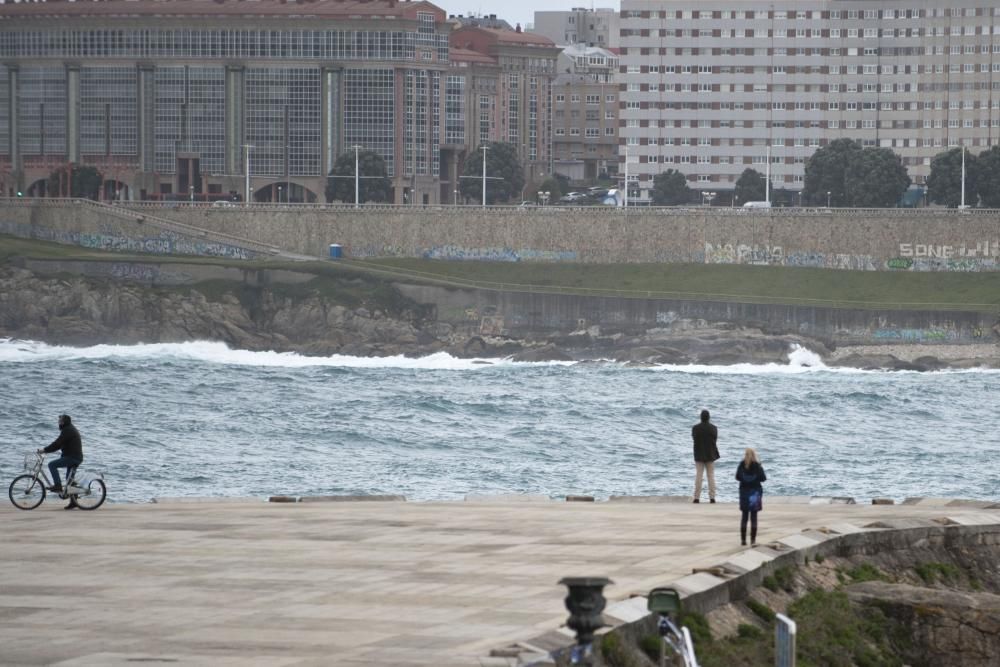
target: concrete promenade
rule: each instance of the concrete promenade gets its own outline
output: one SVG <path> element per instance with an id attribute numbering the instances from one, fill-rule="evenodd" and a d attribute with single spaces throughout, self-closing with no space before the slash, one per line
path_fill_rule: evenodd
<path id="1" fill-rule="evenodd" d="M 65 512 L 51 498 L 37 510 L 22 513 L 5 501 L 0 511 L 0 665 L 111 665 L 157 662 L 194 665 L 435 665 L 443 667 L 506 664 L 498 658 L 482 660 L 492 649 L 553 632 L 567 619 L 559 578 L 571 575 L 609 576 L 616 583 L 605 591 L 611 603 L 690 575 L 693 567 L 710 567 L 738 556 L 738 512 L 734 504 L 512 502 L 326 502 L 287 504 L 248 502 L 109 505 L 91 513 Z M 823 527 L 948 517 L 958 523 L 1000 524 L 1000 510 L 928 502 L 889 506 L 793 503 L 769 497 L 761 517 L 760 544 Z"/>

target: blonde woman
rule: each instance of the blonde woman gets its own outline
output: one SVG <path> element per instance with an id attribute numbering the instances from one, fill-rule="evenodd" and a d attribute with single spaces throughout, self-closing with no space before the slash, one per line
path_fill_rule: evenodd
<path id="1" fill-rule="evenodd" d="M 744 456 L 736 471 L 736 478 L 740 483 L 739 491 L 740 509 L 742 514 L 740 528 L 742 545 L 746 545 L 746 531 L 748 517 L 751 524 L 751 545 L 755 546 L 758 526 L 757 513 L 762 510 L 762 497 L 763 493 L 762 484 L 767 478 L 763 467 L 760 463 L 756 451 L 752 448 L 746 448 Z"/>

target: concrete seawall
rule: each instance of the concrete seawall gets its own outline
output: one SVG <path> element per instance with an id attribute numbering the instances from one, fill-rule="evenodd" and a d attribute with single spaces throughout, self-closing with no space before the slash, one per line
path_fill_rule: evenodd
<path id="1" fill-rule="evenodd" d="M 1000 269 L 1000 211 L 962 212 L 942 210 L 805 210 L 743 211 L 739 209 L 671 209 L 547 208 L 541 209 L 453 207 L 429 208 L 367 208 L 272 206 L 248 208 L 130 208 L 138 217 L 145 213 L 312 257 L 326 257 L 330 243 L 341 244 L 347 257 L 420 257 L 451 260 L 538 261 L 598 263 L 649 262 L 768 265 L 892 271 L 992 271 Z M 0 232 L 78 244 L 82 233 L 101 237 L 84 239 L 110 249 L 133 249 L 141 238 L 144 252 L 173 252 L 163 234 L 133 226 L 89 206 L 54 200 L 0 202 Z M 207 254 L 239 256 L 239 251 L 216 243 Z"/>

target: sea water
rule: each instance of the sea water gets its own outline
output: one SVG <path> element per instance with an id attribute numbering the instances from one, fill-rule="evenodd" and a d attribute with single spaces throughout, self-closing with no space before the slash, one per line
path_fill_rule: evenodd
<path id="1" fill-rule="evenodd" d="M 441 353 L 421 358 L 310 357 L 289 353 L 239 351 L 209 342 L 75 348 L 0 338 L 0 474 L 4 485 L 18 473 L 25 455 L 57 437 L 57 415 L 69 412 L 83 436 L 86 470 L 105 472 L 111 502 L 146 502 L 156 497 L 351 494 L 401 494 L 412 500 L 451 500 L 473 493 L 588 494 L 602 499 L 612 495 L 691 494 L 694 471 L 690 430 L 702 408 L 708 408 L 719 431 L 718 486 L 721 500 L 736 499 L 735 469 L 746 447 L 756 447 L 768 474 L 767 494 L 872 497 L 946 496 L 995 500 L 1000 492 L 998 453 L 1000 371 L 977 370 L 919 373 L 829 369 L 808 349 L 793 349 L 788 365 L 674 366 L 633 367 L 615 363 L 519 363 L 507 360 L 457 359 Z"/>

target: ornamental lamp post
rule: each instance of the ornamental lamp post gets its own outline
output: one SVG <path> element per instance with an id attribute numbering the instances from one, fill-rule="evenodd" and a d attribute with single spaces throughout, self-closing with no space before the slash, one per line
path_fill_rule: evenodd
<path id="1" fill-rule="evenodd" d="M 831 191 L 827 191 L 826 193 L 827 199 L 827 208 L 830 208 L 831 196 Z"/>

